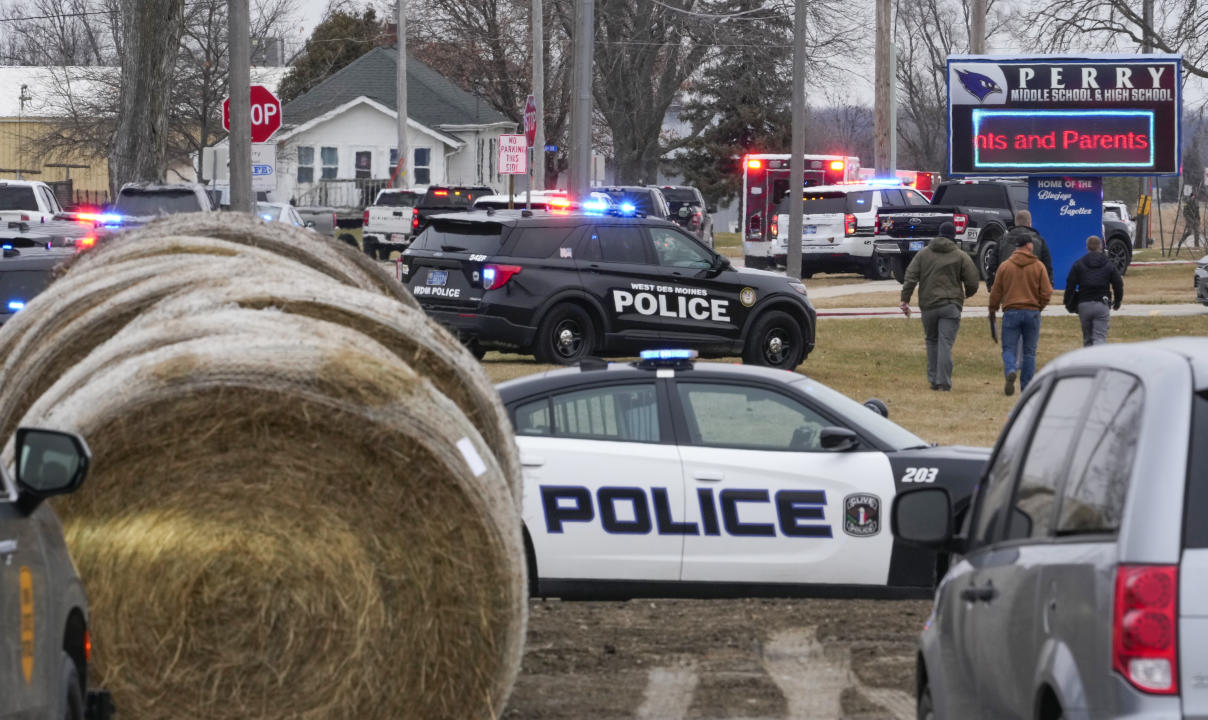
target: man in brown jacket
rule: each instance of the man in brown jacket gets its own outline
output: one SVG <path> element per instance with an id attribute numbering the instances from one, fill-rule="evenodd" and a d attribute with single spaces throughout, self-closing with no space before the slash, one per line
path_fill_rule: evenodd
<path id="1" fill-rule="evenodd" d="M 1001 306 L 1003 310 L 1001 341 L 1005 380 L 1004 393 L 1009 396 L 1013 394 L 1016 377 L 1016 345 L 1022 335 L 1023 355 L 1019 373 L 1021 393 L 1035 373 L 1036 355 L 1040 325 L 1040 312 L 1047 306 L 1052 294 L 1052 284 L 1044 266 L 1033 253 L 1033 243 L 1030 236 L 1025 235 L 1018 238 L 1016 251 L 997 269 L 989 300 L 989 312 L 992 317 Z"/>

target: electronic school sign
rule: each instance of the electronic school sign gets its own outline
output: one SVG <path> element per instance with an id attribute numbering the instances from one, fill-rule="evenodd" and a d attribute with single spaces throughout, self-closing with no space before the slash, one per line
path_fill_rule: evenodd
<path id="1" fill-rule="evenodd" d="M 1177 175 L 1180 167 L 1181 65 L 1180 55 L 1064 57 L 1060 56 L 954 56 L 948 58 L 949 173 L 953 175 Z"/>

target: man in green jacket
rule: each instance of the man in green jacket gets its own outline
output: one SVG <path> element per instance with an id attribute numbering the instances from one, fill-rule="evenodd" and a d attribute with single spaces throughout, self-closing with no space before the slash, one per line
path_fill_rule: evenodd
<path id="1" fill-rule="evenodd" d="M 917 254 L 907 268 L 901 294 L 901 309 L 909 318 L 910 312 L 909 302 L 917 284 L 919 291 L 919 304 L 922 314 L 927 353 L 927 376 L 932 390 L 950 391 L 953 366 L 952 349 L 959 327 L 964 300 L 977 292 L 979 276 L 972 259 L 955 244 L 955 226 L 946 221 L 940 226 L 939 235 Z"/>

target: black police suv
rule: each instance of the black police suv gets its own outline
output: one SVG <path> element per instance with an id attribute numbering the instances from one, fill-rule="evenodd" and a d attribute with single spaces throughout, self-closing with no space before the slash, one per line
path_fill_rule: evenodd
<path id="1" fill-rule="evenodd" d="M 587 356 L 624 355 L 651 348 L 672 346 L 696 349 L 703 356 L 721 357 L 741 354 L 745 362 L 792 370 L 802 362 L 814 346 L 816 313 L 801 283 L 767 271 L 738 269 L 670 221 L 644 217 L 517 211 L 479 211 L 437 216 L 403 255 L 400 269 L 404 283 L 430 315 L 461 338 L 477 355 L 494 348 L 532 354 L 545 363 L 572 364 Z"/>

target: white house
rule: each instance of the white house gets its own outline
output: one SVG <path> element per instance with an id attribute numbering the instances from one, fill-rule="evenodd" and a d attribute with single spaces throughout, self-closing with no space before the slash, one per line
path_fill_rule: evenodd
<path id="1" fill-rule="evenodd" d="M 396 86 L 397 54 L 393 49 L 375 48 L 283 107 L 283 127 L 273 139 L 277 146 L 275 198 L 299 203 L 352 207 L 370 204 L 373 194 L 389 180 L 397 160 L 397 101 Z M 484 101 L 461 89 L 429 67 L 409 57 L 408 62 L 408 141 L 411 153 L 407 177 L 399 184 L 422 187 L 431 184 L 464 184 L 487 185 L 500 189 L 507 184 L 496 166 L 498 135 L 516 132 L 516 124 Z"/>

